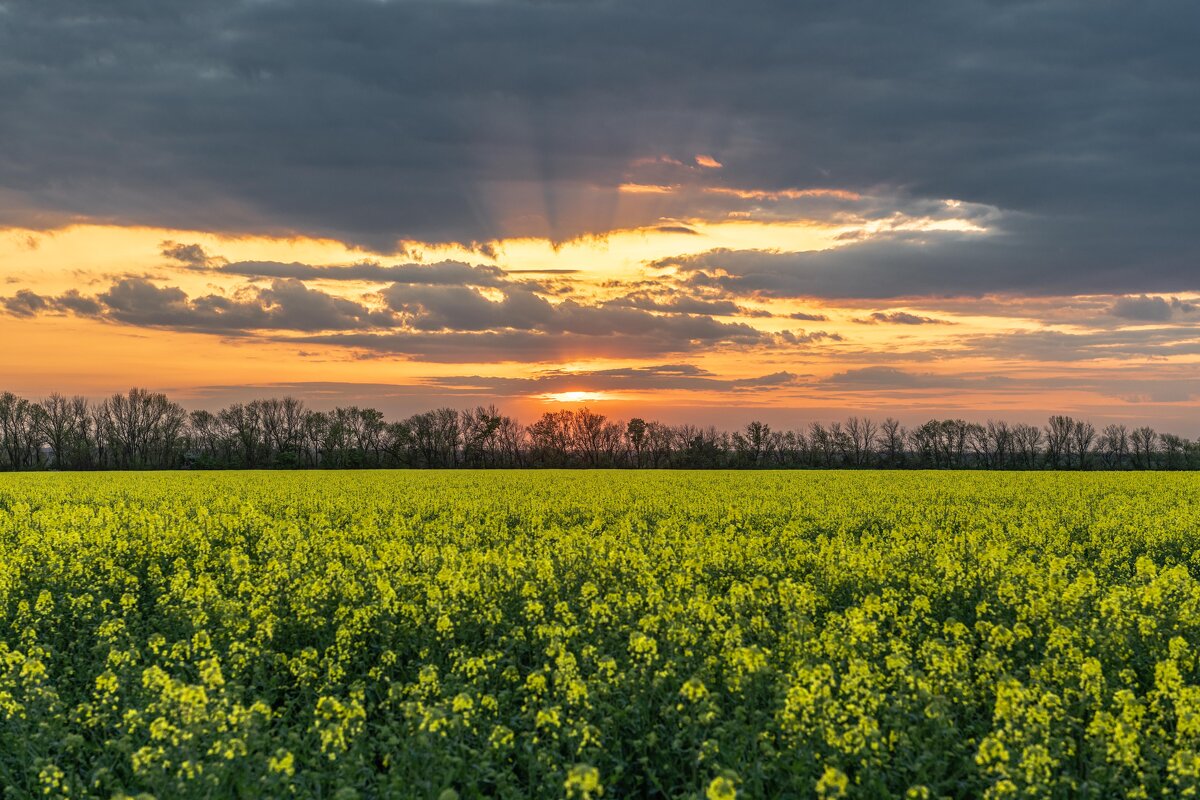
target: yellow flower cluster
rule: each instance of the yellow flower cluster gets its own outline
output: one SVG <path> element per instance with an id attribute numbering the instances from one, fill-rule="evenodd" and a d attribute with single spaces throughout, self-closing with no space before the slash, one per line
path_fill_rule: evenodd
<path id="1" fill-rule="evenodd" d="M 1200 478 L 1185 474 L 461 472 L 0 475 L 0 795 L 18 797 L 263 797 L 600 798 L 652 796 L 723 800 L 741 797 L 1200 797 Z"/>

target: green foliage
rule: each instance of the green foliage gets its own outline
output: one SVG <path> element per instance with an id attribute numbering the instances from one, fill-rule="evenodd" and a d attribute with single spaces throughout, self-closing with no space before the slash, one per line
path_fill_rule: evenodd
<path id="1" fill-rule="evenodd" d="M 29 475 L 0 478 L 0 797 L 58 797 L 581 798 L 890 797 L 1195 797 L 1200 783 L 1200 477 L 1178 474 L 411 472 Z"/>

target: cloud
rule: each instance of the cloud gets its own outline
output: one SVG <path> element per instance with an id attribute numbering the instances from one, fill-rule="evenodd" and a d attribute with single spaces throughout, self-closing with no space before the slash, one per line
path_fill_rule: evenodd
<path id="1" fill-rule="evenodd" d="M 564 391 L 623 392 L 687 391 L 729 393 L 766 390 L 794 385 L 803 377 L 787 370 L 757 377 L 736 379 L 725 378 L 692 364 L 667 364 L 642 367 L 630 367 L 585 371 L 547 370 L 528 377 L 463 376 L 430 378 L 426 383 L 438 389 L 506 396 L 522 396 Z"/>
<path id="2" fill-rule="evenodd" d="M 463 242 L 484 252 L 499 237 L 575 235 L 748 213 L 760 219 L 881 219 L 949 199 L 993 210 L 995 236 L 859 236 L 828 256 L 777 254 L 725 258 L 728 280 L 768 296 L 857 296 L 1004 291 L 1137 294 L 1194 291 L 1200 244 L 1194 234 L 1200 105 L 1193 101 L 1200 54 L 1189 34 L 1200 24 L 1200 8 L 1188 0 L 1164 0 L 1134 15 L 1123 5 L 1059 0 L 1018 4 L 972 0 L 913 10 L 885 0 L 851 4 L 764 3 L 754 11 L 715 2 L 351 2 L 203 0 L 185 5 L 118 0 L 97 4 L 8 0 L 0 33 L 3 151 L 0 158 L 0 224 L 46 228 L 80 220 L 260 234 L 328 236 L 390 253 L 400 240 Z M 666 193 L 622 193 L 626 182 L 668 186 Z"/>
<path id="3" fill-rule="evenodd" d="M 103 310 L 101 305 L 96 299 L 83 296 L 76 290 L 72 289 L 54 299 L 53 304 L 56 308 L 74 313 L 81 316 L 98 316 Z"/>
<path id="4" fill-rule="evenodd" d="M 644 292 L 636 292 L 617 299 L 609 301 L 605 304 L 612 307 L 626 307 L 658 312 L 696 314 L 723 316 L 752 316 L 757 314 L 744 309 L 732 301 L 723 299 L 714 300 L 698 297 L 673 293 L 665 297 Z"/>
<path id="5" fill-rule="evenodd" d="M 170 259 L 192 267 L 205 267 L 214 261 L 199 244 L 186 245 L 171 241 L 164 241 L 161 246 L 161 254 Z"/>
<path id="6" fill-rule="evenodd" d="M 269 287 L 248 290 L 234 297 L 213 294 L 191 298 L 179 287 L 161 287 L 144 278 L 129 277 L 117 280 L 106 290 L 93 297 L 86 297 L 73 290 L 54 298 L 42 298 L 25 291 L 0 301 L 10 313 L 25 317 L 40 313 L 69 311 L 77 315 L 135 326 L 227 334 L 239 334 L 257 331 L 289 331 L 312 332 L 332 330 L 362 330 L 395 325 L 395 316 L 387 310 L 374 310 L 360 303 L 309 288 L 299 281 L 288 279 L 274 280 Z"/>
<path id="7" fill-rule="evenodd" d="M 29 290 L 20 290 L 13 296 L 0 298 L 0 304 L 9 314 L 22 317 L 32 317 L 49 309 L 50 305 L 45 298 Z"/>
<path id="8" fill-rule="evenodd" d="M 818 314 L 814 314 L 803 312 L 795 312 L 788 315 L 790 319 L 801 321 L 827 321 L 828 319 L 827 315 Z"/>
<path id="9" fill-rule="evenodd" d="M 589 305 L 570 299 L 554 304 L 523 287 L 506 288 L 499 299 L 490 299 L 473 287 L 411 286 L 394 284 L 380 292 L 389 308 L 406 315 L 412 327 L 421 330 L 481 331 L 502 328 L 538 331 L 549 334 L 579 334 L 587 336 L 606 336 L 617 333 L 661 338 L 666 343 L 734 341 L 741 343 L 757 343 L 767 339 L 763 333 L 746 324 L 719 322 L 704 314 L 689 312 L 702 310 L 704 305 L 673 307 L 668 304 L 654 310 L 672 311 L 667 314 L 654 313 L 639 307 L 620 304 Z"/>
<path id="10" fill-rule="evenodd" d="M 63 312 L 133 326 L 265 338 L 269 340 L 349 347 L 370 355 L 397 355 L 419 360 L 451 362 L 545 362 L 570 358 L 649 358 L 730 348 L 796 349 L 827 341 L 840 341 L 842 337 L 822 331 L 766 332 L 743 322 L 721 322 L 703 311 L 738 311 L 737 307 L 723 302 L 711 307 L 698 299 L 656 303 L 647 300 L 645 309 L 631 303 L 588 304 L 572 298 L 553 303 L 524 285 L 512 284 L 500 288 L 426 283 L 392 283 L 359 301 L 331 294 L 291 277 L 273 278 L 267 286 L 247 285 L 228 294 L 189 295 L 179 287 L 160 285 L 143 277 L 123 277 L 92 297 L 71 291 L 55 297 L 43 297 L 24 290 L 0 301 L 5 312 L 24 317 Z"/>
<path id="11" fill-rule="evenodd" d="M 963 355 L 979 355 L 1007 359 L 1022 359 L 1035 362 L 1073 362 L 1095 360 L 1123 360 L 1161 358 L 1200 354 L 1200 331 L 1193 327 L 1160 327 L 1132 328 L 1073 333 L 1049 330 L 1035 331 L 1016 331 L 965 337 L 958 341 Z"/>
<path id="12" fill-rule="evenodd" d="M 823 385 L 843 390 L 868 391 L 943 389 L 967 389 L 993 390 L 1011 383 L 1009 378 L 1002 376 L 966 376 L 950 374 L 912 372 L 904 369 L 887 366 L 870 366 L 836 373 L 822 380 Z"/>
<path id="13" fill-rule="evenodd" d="M 783 331 L 776 335 L 782 343 L 793 345 L 808 344 L 823 341 L 839 342 L 844 341 L 844 337 L 836 333 L 831 333 L 824 331 L 819 331 L 807 332 L 802 330 L 797 332 L 789 331 Z"/>
<path id="14" fill-rule="evenodd" d="M 1200 306 L 1174 298 L 1168 300 L 1162 297 L 1143 295 L 1139 296 L 1129 296 L 1117 298 L 1107 312 L 1113 316 L 1139 322 L 1166 322 L 1177 314 L 1191 314 L 1199 310 Z"/>
<path id="15" fill-rule="evenodd" d="M 353 348 L 367 356 L 401 356 L 412 360 L 440 363 L 551 363 L 587 358 L 646 359 L 684 353 L 704 352 L 711 349 L 716 343 L 676 338 L 667 339 L 611 332 L 603 335 L 592 335 L 572 333 L 554 335 L 531 330 L 502 330 L 504 331 L 450 332 L 403 331 L 375 334 L 335 334 L 301 337 L 289 341 Z"/>
<path id="16" fill-rule="evenodd" d="M 685 286 L 722 290 L 738 297 L 779 298 L 891 298 L 921 296 L 976 296 L 1007 293 L 1040 295 L 1117 294 L 1133 291 L 1182 291 L 1196 285 L 1186 266 L 1191 256 L 1170 257 L 1161 268 L 1131 269 L 1130 264 L 1147 264 L 1164 255 L 1163 243 L 1153 243 L 1140 250 L 1130 239 L 1107 232 L 1087 236 L 1077 231 L 1083 242 L 1071 255 L 1088 265 L 1087 269 L 1062 262 L 1064 249 L 1058 237 L 1076 235 L 1043 221 L 1014 219 L 986 233 L 948 230 L 888 232 L 827 250 L 792 252 L 722 249 L 655 260 L 653 267 L 677 269 Z"/>
<path id="17" fill-rule="evenodd" d="M 351 281 L 438 286 L 467 286 L 498 287 L 509 283 L 505 270 L 487 265 L 475 265 L 454 261 L 444 261 L 426 265 L 413 263 L 388 266 L 367 262 L 348 265 L 314 265 L 296 262 L 240 261 L 220 265 L 214 270 L 224 274 L 260 278 L 287 278 L 301 280 Z"/>
<path id="18" fill-rule="evenodd" d="M 380 292 L 382 298 L 391 309 L 406 315 L 411 325 L 419 330 L 432 331 L 444 330 L 475 331 L 503 328 L 530 330 L 553 324 L 557 308 L 540 296 L 524 289 L 510 289 L 498 300 L 490 300 L 473 287 L 393 284 Z"/>
<path id="19" fill-rule="evenodd" d="M 878 324 L 927 325 L 931 324 L 940 325 L 950 325 L 955 323 L 949 321 L 900 311 L 892 312 L 880 312 L 876 311 L 865 318 L 857 318 L 852 321 L 861 324 Z"/>

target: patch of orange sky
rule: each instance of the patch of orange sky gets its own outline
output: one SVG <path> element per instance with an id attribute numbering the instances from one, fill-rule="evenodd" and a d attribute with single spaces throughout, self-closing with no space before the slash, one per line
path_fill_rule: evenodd
<path id="1" fill-rule="evenodd" d="M 472 364 L 441 364 L 410 361 L 400 357 L 365 357 L 343 348 L 266 340 L 253 335 L 233 337 L 133 327 L 60 315 L 25 318 L 0 314 L 0 370 L 5 388 L 39 397 L 51 390 L 97 395 L 137 385 L 186 391 L 188 387 L 296 382 L 407 383 L 452 376 L 531 377 L 547 370 L 581 371 L 665 363 L 693 363 L 724 379 L 749 378 L 785 370 L 813 380 L 872 363 L 871 355 L 886 354 L 889 365 L 924 372 L 1020 373 L 1026 376 L 1054 376 L 1056 367 L 978 357 L 939 361 L 905 356 L 937 347 L 952 356 L 960 336 L 1042 327 L 1035 319 L 923 312 L 918 298 L 878 307 L 944 317 L 956 324 L 919 326 L 865 325 L 853 321 L 866 316 L 861 302 L 843 305 L 813 300 L 764 301 L 747 298 L 741 305 L 774 313 L 772 318 L 740 319 L 765 331 L 822 330 L 845 337 L 793 352 L 722 350 L 642 361 L 583 359 L 567 364 L 495 361 Z M 617 231 L 557 243 L 531 238 L 498 241 L 494 261 L 459 245 L 405 242 L 406 255 L 380 256 L 329 239 L 226 235 L 221 233 L 103 225 L 78 225 L 53 231 L 10 230 L 0 233 L 0 296 L 26 289 L 48 295 L 75 289 L 86 295 L 103 291 L 116 276 L 144 275 L 162 286 L 180 286 L 190 295 L 234 292 L 246 279 L 186 267 L 160 255 L 164 241 L 200 245 L 211 255 L 231 261 L 256 260 L 338 265 L 373 259 L 386 263 L 451 259 L 523 270 L 569 270 L 574 292 L 583 297 L 607 297 L 603 282 L 654 278 L 647 262 L 716 249 L 820 250 L 842 245 L 848 231 L 866 235 L 895 229 L 984 231 L 970 220 L 916 219 L 850 224 L 727 219 L 723 220 L 664 220 L 662 226 Z M 583 403 L 609 408 L 616 414 L 648 404 L 714 406 L 729 402 L 728 395 L 702 391 L 658 391 L 651 394 L 569 388 L 531 395 L 517 404 L 525 409 Z M 886 412 L 899 396 L 912 405 L 946 403 L 945 391 L 846 391 L 815 396 L 800 383 L 797 387 L 740 396 L 737 402 L 802 408 L 834 402 Z M 1023 393 L 961 391 L 956 401 L 979 408 L 1020 408 L 1034 401 Z M 360 298 L 371 288 L 361 283 L 322 281 L 322 288 Z M 796 311 L 827 316 L 825 321 L 796 321 L 786 316 Z M 1073 396 L 1058 391 L 1036 397 L 1044 406 Z M 686 227 L 695 233 L 656 228 Z"/>

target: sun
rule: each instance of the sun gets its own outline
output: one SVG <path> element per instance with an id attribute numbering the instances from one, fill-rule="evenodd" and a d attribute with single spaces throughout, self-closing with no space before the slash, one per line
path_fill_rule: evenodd
<path id="1" fill-rule="evenodd" d="M 599 392 L 577 391 L 564 391 L 566 392 L 549 393 L 541 395 L 543 399 L 556 402 L 570 403 L 599 401 L 609 399 L 605 393 Z"/>

